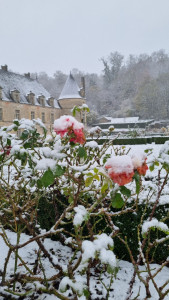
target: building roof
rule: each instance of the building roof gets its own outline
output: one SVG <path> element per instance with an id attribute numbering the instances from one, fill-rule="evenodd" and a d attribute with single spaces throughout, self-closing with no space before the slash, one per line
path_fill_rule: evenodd
<path id="1" fill-rule="evenodd" d="M 102 117 L 99 118 L 101 119 L 105 119 L 105 123 L 104 121 L 105 124 L 107 120 L 108 123 L 114 124 L 125 123 L 135 123 L 139 122 L 139 117 L 128 117 L 120 118 L 122 117 L 118 118 L 114 118 L 106 116 L 102 116 Z M 100 123 L 102 123 L 101 121 Z"/>
<path id="2" fill-rule="evenodd" d="M 73 98 L 82 99 L 81 95 L 80 94 L 80 89 L 75 80 L 72 74 L 70 72 L 70 74 L 67 79 L 62 91 L 58 99 L 58 100 L 65 99 L 71 99 Z"/>
<path id="3" fill-rule="evenodd" d="M 12 90 L 18 90 L 20 93 L 20 103 L 30 104 L 29 103 L 26 97 L 30 92 L 31 92 L 35 94 L 35 105 L 40 105 L 38 101 L 38 97 L 42 95 L 46 96 L 45 97 L 45 106 L 49 107 L 49 105 L 47 99 L 51 97 L 51 96 L 47 90 L 36 80 L 26 77 L 22 75 L 7 71 L 0 69 L 0 85 L 2 88 L 2 100 L 14 102 L 10 94 Z M 59 108 L 59 106 L 57 101 L 55 98 L 54 103 L 55 108 Z"/>

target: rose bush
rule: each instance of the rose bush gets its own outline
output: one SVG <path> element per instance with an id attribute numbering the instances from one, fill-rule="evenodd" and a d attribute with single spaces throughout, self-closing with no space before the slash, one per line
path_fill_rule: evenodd
<path id="1" fill-rule="evenodd" d="M 134 272 L 128 288 L 126 299 L 131 299 L 133 286 L 137 275 L 140 281 L 144 284 L 147 297 L 151 294 L 149 283 L 151 279 L 161 300 L 169 293 L 165 288 L 168 283 L 163 283 L 160 288 L 156 285 L 155 278 L 150 266 L 151 258 L 150 254 L 153 247 L 157 248 L 168 242 L 167 212 L 160 221 L 155 218 L 155 212 L 167 184 L 168 175 L 167 144 L 160 154 L 160 158 L 151 161 L 150 170 L 157 168 L 158 175 L 153 184 L 142 183 L 147 170 L 146 158 L 145 154 L 132 155 L 123 147 L 114 148 L 112 139 L 107 139 L 103 146 L 97 145 L 102 131 L 97 127 L 89 131 L 88 137 L 93 137 L 93 141 L 88 141 L 84 135 L 84 125 L 69 116 L 64 116 L 54 122 L 54 132 L 48 135 L 44 124 L 39 120 L 15 120 L 12 126 L 0 128 L 0 167 L 1 171 L 0 180 L 0 197 L 1 229 L 0 234 L 9 250 L 3 267 L 0 273 L 1 282 L 0 295 L 12 299 L 19 297 L 23 298 L 30 294 L 31 299 L 35 299 L 41 294 L 54 295 L 59 299 L 92 299 L 92 281 L 95 276 L 104 287 L 107 293 L 101 296 L 107 299 L 111 299 L 111 287 L 118 270 L 118 259 L 114 252 L 114 240 L 119 239 L 125 246 L 134 267 Z M 137 258 L 134 258 L 126 238 L 115 220 L 130 213 L 136 216 L 139 208 L 139 201 L 143 201 L 146 206 L 137 229 L 137 238 L 135 242 L 139 251 Z M 41 228 L 38 220 L 39 204 L 44 198 L 47 202 L 49 195 L 53 202 L 55 220 L 51 227 L 46 231 Z M 62 255 L 47 247 L 48 243 L 47 239 L 52 236 L 69 249 L 69 254 L 63 262 L 64 251 Z M 36 259 L 31 263 L 25 259 L 23 254 L 25 247 L 33 243 L 37 243 Z M 9 229 L 16 233 L 17 238 L 14 244 L 9 237 Z M 108 286 L 104 283 L 101 277 L 103 271 L 110 280 Z M 140 271 L 140 267 L 144 263 L 147 274 L 146 279 Z M 23 231 L 30 235 L 26 242 L 21 241 Z M 11 257 L 15 258 L 13 271 L 8 267 Z M 17 131 L 22 130 L 20 138 L 9 130 Z M 168 263 L 167 258 L 159 268 L 158 273 Z M 146 213 L 151 201 L 151 208 L 148 219 Z M 39 133 L 34 125 L 39 125 L 43 134 Z M 157 239 L 159 230 L 163 235 L 162 240 Z M 2 150 L 10 146 L 10 154 Z M 46 219 L 49 214 L 46 210 Z M 48 271 L 49 267 L 53 275 Z M 23 252 L 19 252 L 21 248 Z"/>

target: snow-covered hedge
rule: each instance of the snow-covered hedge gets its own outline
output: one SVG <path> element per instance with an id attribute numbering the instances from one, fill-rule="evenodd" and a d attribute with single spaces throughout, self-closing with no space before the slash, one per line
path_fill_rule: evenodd
<path id="1" fill-rule="evenodd" d="M 160 153 L 160 157 L 149 160 L 150 148 L 144 153 L 133 152 L 123 147 L 114 147 L 112 140 L 107 139 L 104 145 L 99 146 L 97 142 L 101 134 L 100 128 L 96 127 L 87 134 L 82 124 L 70 116 L 64 116 L 54 122 L 54 131 L 48 134 L 45 127 L 40 120 L 15 120 L 12 126 L 0 128 L 0 201 L 1 229 L 0 234 L 8 250 L 4 264 L 1 268 L 0 273 L 1 282 L 0 295 L 12 299 L 20 298 L 35 299 L 42 293 L 53 295 L 58 299 L 103 299 L 112 299 L 112 283 L 118 272 L 119 258 L 114 251 L 117 239 L 125 246 L 129 257 L 134 267 L 134 271 L 129 284 L 126 299 L 131 299 L 132 291 L 137 275 L 140 281 L 144 284 L 147 297 L 151 294 L 149 282 L 151 280 L 160 298 L 164 299 L 168 292 L 167 286 L 168 282 L 164 282 L 161 287 L 157 286 L 155 279 L 157 274 L 168 264 L 168 258 L 164 259 L 156 274 L 151 270 L 152 252 L 161 247 L 161 252 L 169 240 L 168 218 L 166 209 L 161 217 L 156 214 L 161 198 L 168 194 L 169 150 L 169 141 L 164 145 Z M 136 235 L 130 237 L 138 251 L 137 256 L 131 248 L 128 238 L 124 235 L 125 221 L 128 215 L 132 214 L 137 218 L 140 212 L 140 204 L 144 205 L 144 209 L 139 218 Z M 49 209 L 44 210 L 43 222 L 48 219 L 46 230 L 42 228 L 42 219 L 39 219 L 39 213 L 42 212 L 43 200 L 47 203 L 53 203 L 51 214 L 55 222 L 49 223 Z M 105 292 L 94 296 L 92 287 L 94 275 L 103 287 Z M 48 246 L 51 242 L 48 237 L 53 237 L 62 243 L 62 253 Z M 30 255 L 30 262 L 24 255 L 26 247 L 32 246 L 34 250 L 33 262 Z M 144 263 L 147 277 L 140 273 L 140 267 Z M 11 239 L 9 229 L 16 234 L 16 243 Z M 91 137 L 96 136 L 94 141 L 86 142 L 87 135 Z M 42 126 L 43 134 L 39 134 L 36 126 Z M 23 233 L 29 234 L 29 238 L 23 240 Z M 22 131 L 20 138 L 15 132 Z M 15 263 L 11 269 L 11 259 Z M 163 236 L 159 238 L 159 232 L 162 232 Z M 102 275 L 106 276 L 106 285 Z M 150 170 L 158 176 L 151 175 Z"/>

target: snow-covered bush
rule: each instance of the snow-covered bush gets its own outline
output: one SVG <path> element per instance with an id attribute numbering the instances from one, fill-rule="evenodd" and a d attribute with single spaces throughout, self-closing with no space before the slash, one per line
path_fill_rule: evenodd
<path id="1" fill-rule="evenodd" d="M 87 134 L 82 124 L 70 116 L 63 116 L 54 122 L 54 131 L 48 134 L 44 125 L 38 120 L 26 120 L 14 121 L 12 126 L 0 128 L 0 218 L 1 229 L 0 234 L 9 250 L 3 267 L 0 271 L 1 284 L 0 295 L 12 299 L 21 297 L 35 299 L 40 293 L 52 294 L 59 299 L 92 299 L 92 279 L 94 275 L 103 286 L 105 291 L 101 298 L 110 299 L 111 285 L 117 274 L 119 261 L 114 252 L 115 246 L 115 240 L 119 240 L 125 247 L 134 268 L 134 272 L 128 288 L 127 299 L 131 299 L 132 289 L 137 275 L 140 281 L 144 284 L 147 296 L 151 294 L 149 282 L 151 279 L 161 300 L 166 296 L 169 291 L 165 289 L 167 284 L 157 287 L 154 274 L 151 269 L 150 265 L 152 257 L 151 252 L 169 241 L 169 230 L 167 224 L 167 211 L 162 218 L 157 219 L 156 213 L 162 193 L 167 185 L 169 166 L 168 158 L 169 148 L 168 143 L 161 151 L 160 158 L 150 162 L 150 170 L 157 168 L 158 175 L 153 185 L 147 185 L 144 179 L 148 168 L 146 153 L 131 153 L 124 147 L 114 147 L 112 139 L 107 139 L 103 146 L 98 146 L 98 140 L 101 134 L 101 130 L 91 130 Z M 134 242 L 138 250 L 137 257 L 132 252 L 127 239 L 122 233 L 120 223 L 118 227 L 119 218 L 130 214 L 137 215 L 140 204 L 139 200 L 144 202 L 144 209 L 137 227 L 137 238 Z M 47 230 L 42 229 L 39 214 L 42 210 L 43 201 L 53 203 L 51 214 L 54 219 L 52 223 L 48 222 Z M 50 243 L 49 237 L 53 237 L 60 243 L 60 248 L 67 250 L 68 255 L 56 252 L 54 248 L 46 246 Z M 29 262 L 24 256 L 25 248 L 32 244 L 35 252 L 34 259 Z M 147 273 L 147 278 L 143 276 L 139 268 L 144 263 Z M 11 242 L 9 229 L 16 234 L 16 242 Z M 103 272 L 109 279 L 109 283 L 105 284 L 102 278 Z M 160 267 L 158 273 L 169 262 L 165 259 Z M 51 218 L 47 209 L 42 220 Z M 29 236 L 26 241 L 22 242 L 22 237 L 26 232 Z M 43 134 L 38 134 L 37 125 L 42 127 Z M 14 258 L 13 270 L 7 267 Z M 86 142 L 88 135 L 95 140 Z M 164 236 L 159 239 L 158 234 L 160 230 Z M 20 138 L 16 133 L 21 130 L 22 132 Z"/>

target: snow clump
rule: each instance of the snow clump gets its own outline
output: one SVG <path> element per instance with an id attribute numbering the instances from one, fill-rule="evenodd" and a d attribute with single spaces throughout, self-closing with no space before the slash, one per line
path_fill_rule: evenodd
<path id="1" fill-rule="evenodd" d="M 141 167 L 147 158 L 146 154 L 143 152 L 137 152 L 137 154 L 133 153 L 131 155 L 132 162 L 134 167 L 134 169 L 138 169 L 136 168 Z"/>
<path id="2" fill-rule="evenodd" d="M 118 174 L 122 173 L 126 173 L 128 174 L 132 172 L 133 172 L 133 164 L 131 159 L 130 156 L 126 155 L 120 155 L 122 156 L 116 155 L 118 156 L 113 156 L 106 161 L 105 167 L 111 169 L 113 172 L 114 173 Z"/>
<path id="3" fill-rule="evenodd" d="M 76 120 L 75 118 L 71 116 L 64 115 L 62 116 L 58 119 L 54 121 L 54 129 L 56 132 L 59 131 L 63 131 L 67 129 L 68 128 L 73 127 L 73 129 L 83 129 L 84 127 L 84 125 Z"/>
<path id="4" fill-rule="evenodd" d="M 113 252 L 114 251 L 109 250 L 108 247 L 113 247 L 114 245 L 113 239 L 111 237 L 104 233 L 100 234 L 102 235 L 97 235 L 96 234 L 95 239 L 93 242 L 86 240 L 82 242 L 82 252 L 83 250 L 82 259 L 82 263 L 84 264 L 91 258 L 93 259 L 98 255 L 102 263 L 107 264 L 111 267 L 114 268 L 116 267 L 117 263 L 116 258 Z"/>
<path id="5" fill-rule="evenodd" d="M 74 210 L 76 213 L 74 217 L 74 218 L 73 222 L 74 226 L 80 226 L 85 219 L 88 213 L 84 206 L 80 205 L 78 205 L 78 206 L 74 208 Z"/>
<path id="6" fill-rule="evenodd" d="M 86 147 L 94 149 L 99 147 L 97 142 L 95 141 L 90 141 L 85 144 Z"/>

